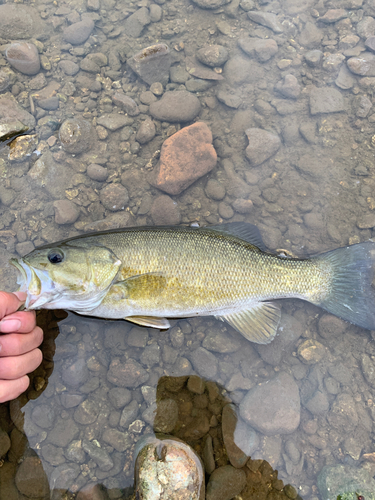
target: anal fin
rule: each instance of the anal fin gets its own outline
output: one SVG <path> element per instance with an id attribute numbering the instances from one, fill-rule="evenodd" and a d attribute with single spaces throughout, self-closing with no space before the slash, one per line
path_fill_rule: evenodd
<path id="1" fill-rule="evenodd" d="M 249 308 L 238 312 L 220 316 L 217 316 L 217 318 L 227 322 L 247 339 L 252 342 L 260 344 L 268 344 L 273 340 L 276 334 L 281 315 L 279 307 L 273 303 L 267 302 L 258 302 Z"/>
<path id="2" fill-rule="evenodd" d="M 170 324 L 168 320 L 164 318 L 155 317 L 151 316 L 128 316 L 130 317 L 125 317 L 124 319 L 130 322 L 132 322 L 141 326 L 150 327 L 160 329 L 168 329 L 170 328 Z"/>

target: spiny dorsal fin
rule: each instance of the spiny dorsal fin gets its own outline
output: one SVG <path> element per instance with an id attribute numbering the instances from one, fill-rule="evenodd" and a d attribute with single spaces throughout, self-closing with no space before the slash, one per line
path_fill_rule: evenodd
<path id="1" fill-rule="evenodd" d="M 281 315 L 279 307 L 273 303 L 267 302 L 260 302 L 253 305 L 252 307 L 242 311 L 217 317 L 217 318 L 227 322 L 247 339 L 252 342 L 260 344 L 267 344 L 272 341 L 276 334 Z"/>
<path id="2" fill-rule="evenodd" d="M 206 230 L 207 229 L 215 231 L 229 236 L 233 236 L 241 239 L 255 246 L 262 251 L 267 251 L 263 241 L 258 227 L 252 224 L 244 222 L 232 222 L 218 225 L 211 226 L 207 226 Z"/>
<path id="3" fill-rule="evenodd" d="M 164 318 L 155 317 L 149 316 L 128 316 L 130 317 L 125 317 L 124 319 L 130 322 L 132 322 L 141 326 L 150 327 L 160 329 L 168 329 L 170 328 L 170 324 L 168 320 Z"/>

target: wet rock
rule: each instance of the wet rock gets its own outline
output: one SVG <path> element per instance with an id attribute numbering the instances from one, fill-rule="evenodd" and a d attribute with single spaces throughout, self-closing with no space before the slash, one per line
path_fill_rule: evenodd
<path id="1" fill-rule="evenodd" d="M 201 500 L 205 499 L 204 472 L 202 464 L 198 456 L 190 446 L 177 439 L 161 435 L 154 436 L 147 436 L 138 442 L 134 453 L 136 458 L 135 467 L 135 477 L 136 481 L 135 488 L 136 496 L 140 498 L 155 498 Z"/>
<path id="2" fill-rule="evenodd" d="M 154 83 L 159 82 L 164 85 L 169 81 L 169 71 L 171 64 L 171 59 L 169 47 L 165 44 L 161 43 L 146 48 L 136 54 L 127 60 L 127 63 L 134 72 L 144 81 L 150 85 Z"/>
<path id="3" fill-rule="evenodd" d="M 178 406 L 175 400 L 171 399 L 166 399 L 157 402 L 157 409 L 154 421 L 154 432 L 161 432 L 167 434 L 171 433 L 175 427 L 178 419 Z"/>
<path id="4" fill-rule="evenodd" d="M 224 79 L 222 75 L 208 68 L 198 60 L 195 56 L 185 58 L 186 69 L 189 75 L 193 76 L 199 79 L 203 79 L 217 81 Z"/>
<path id="5" fill-rule="evenodd" d="M 265 62 L 272 58 L 276 54 L 278 50 L 278 46 L 275 40 L 271 39 L 264 39 L 245 37 L 247 38 L 241 38 L 237 41 L 239 46 L 249 57 L 257 57 L 260 62 Z"/>
<path id="6" fill-rule="evenodd" d="M 238 86 L 243 84 L 246 82 L 253 82 L 258 81 L 263 78 L 263 70 L 260 65 L 258 67 L 255 61 L 251 61 L 247 58 L 237 56 L 229 59 L 226 63 L 223 70 L 223 75 L 229 85 L 234 86 Z"/>
<path id="7" fill-rule="evenodd" d="M 280 138 L 276 135 L 263 129 L 255 128 L 250 128 L 245 131 L 249 141 L 249 145 L 246 149 L 246 156 L 252 165 L 253 167 L 259 165 L 275 154 L 278 150 L 281 144 Z"/>
<path id="8" fill-rule="evenodd" d="M 134 38 L 140 37 L 143 30 L 151 21 L 149 11 L 147 7 L 142 7 L 132 14 L 125 20 L 124 27 L 125 34 Z"/>
<path id="9" fill-rule="evenodd" d="M 0 70 L 0 92 L 2 92 L 8 88 L 11 82 L 10 83 L 10 78 L 8 74 L 4 71 Z"/>
<path id="10" fill-rule="evenodd" d="M 324 15 L 319 18 L 320 21 L 326 24 L 329 24 L 334 23 L 338 21 L 347 17 L 348 17 L 348 12 L 344 9 L 329 9 Z"/>
<path id="11" fill-rule="evenodd" d="M 140 112 L 138 106 L 134 100 L 131 97 L 127 96 L 121 92 L 116 92 L 112 97 L 112 102 L 117 106 L 121 108 L 130 116 L 137 116 Z"/>
<path id="12" fill-rule="evenodd" d="M 224 353 L 229 353 L 236 352 L 240 347 L 240 342 L 226 333 L 220 331 L 214 330 L 209 330 L 203 341 L 202 346 L 206 349 L 213 352 Z"/>
<path id="13" fill-rule="evenodd" d="M 18 468 L 15 477 L 15 483 L 19 492 L 23 495 L 33 498 L 43 498 L 49 495 L 49 483 L 41 461 L 37 456 L 27 456 L 22 462 Z"/>
<path id="14" fill-rule="evenodd" d="M 38 102 L 38 106 L 43 109 L 49 111 L 58 109 L 59 105 L 59 99 L 56 95 L 55 97 L 51 97 L 46 99 L 40 99 Z"/>
<path id="15" fill-rule="evenodd" d="M 108 394 L 109 399 L 113 406 L 117 409 L 123 408 L 126 405 L 131 401 L 131 393 L 128 389 L 124 388 L 116 387 L 110 390 Z"/>
<path id="16" fill-rule="evenodd" d="M 84 439 L 82 442 L 82 448 L 89 456 L 98 466 L 102 471 L 108 471 L 112 469 L 114 465 L 113 461 L 106 450 L 99 446 L 94 442 Z"/>
<path id="17" fill-rule="evenodd" d="M 77 387 L 80 385 L 84 384 L 87 380 L 89 376 L 89 372 L 87 368 L 87 365 L 84 359 L 78 359 L 64 369 L 62 375 L 62 379 L 64 383 L 72 387 Z"/>
<path id="18" fill-rule="evenodd" d="M 231 500 L 237 495 L 239 495 L 246 485 L 246 473 L 241 469 L 237 469 L 229 465 L 228 465 L 217 468 L 211 475 L 207 487 L 206 500 Z"/>
<path id="19" fill-rule="evenodd" d="M 131 214 L 125 211 L 108 215 L 105 219 L 99 220 L 92 223 L 87 224 L 83 227 L 85 232 L 89 232 L 104 231 L 110 229 L 116 229 L 134 225 L 134 220 Z"/>
<path id="20" fill-rule="evenodd" d="M 371 77 L 375 76 L 375 54 L 368 52 L 363 52 L 360 57 L 353 57 L 347 60 L 347 65 L 351 72 L 358 75 L 363 76 Z"/>
<path id="21" fill-rule="evenodd" d="M 137 132 L 136 137 L 136 141 L 138 141 L 141 145 L 145 144 L 149 142 L 155 137 L 156 133 L 156 129 L 154 123 L 151 118 L 148 118 L 142 122 L 140 127 Z"/>
<path id="22" fill-rule="evenodd" d="M 190 126 L 184 128 L 165 141 L 162 146 L 159 164 L 150 181 L 154 186 L 170 194 L 175 195 L 179 194 L 199 178 L 206 174 L 214 168 L 217 160 L 217 156 L 212 144 L 212 133 L 204 122 L 197 122 Z"/>
<path id="23" fill-rule="evenodd" d="M 216 376 L 218 367 L 218 362 L 215 356 L 211 353 L 202 347 L 200 347 L 191 353 L 191 361 L 196 372 L 201 376 L 208 379 L 212 379 Z"/>
<path id="24" fill-rule="evenodd" d="M 369 213 L 361 216 L 357 222 L 357 226 L 361 229 L 369 229 L 375 227 L 375 218 L 374 214 L 370 213 Z"/>
<path id="25" fill-rule="evenodd" d="M 159 5 L 155 4 L 151 4 L 149 9 L 150 17 L 151 22 L 158 22 L 161 20 L 163 13 L 162 9 Z"/>
<path id="26" fill-rule="evenodd" d="M 128 192 L 126 188 L 119 184 L 111 183 L 104 187 L 100 192 L 100 200 L 104 207 L 110 211 L 115 212 L 120 210 L 124 210 L 129 200 Z"/>
<path id="27" fill-rule="evenodd" d="M 187 389 L 188 387 L 189 391 L 194 393 L 195 394 L 203 394 L 205 389 L 205 384 L 204 380 L 200 377 L 196 375 L 191 375 L 188 380 L 187 385 Z"/>
<path id="28" fill-rule="evenodd" d="M 1 36 L 5 39 L 15 40 L 20 39 L 29 39 L 33 37 L 41 38 L 46 36 L 46 28 L 44 23 L 41 19 L 36 9 L 28 5 L 10 3 L 1 5 L 0 6 L 0 28 Z"/>
<path id="29" fill-rule="evenodd" d="M 80 214 L 79 209 L 76 204 L 69 200 L 65 199 L 66 200 L 56 200 L 53 204 L 55 211 L 55 222 L 60 225 L 71 224 L 75 222 L 78 218 Z"/>
<path id="30" fill-rule="evenodd" d="M 50 444 L 45 444 L 47 445 L 42 446 L 42 453 L 43 459 L 47 461 L 50 465 L 56 466 L 61 465 L 61 464 L 66 462 L 66 460 L 63 453 L 63 449 Z"/>
<path id="31" fill-rule="evenodd" d="M 360 118 L 367 118 L 365 117 L 369 114 L 371 107 L 372 109 L 372 103 L 369 98 L 363 95 L 355 98 L 353 102 L 353 106 L 355 111 L 355 115 L 359 117 Z"/>
<path id="32" fill-rule="evenodd" d="M 208 45 L 210 46 L 205 46 L 198 50 L 196 54 L 197 59 L 202 63 L 208 66 L 213 67 L 218 67 L 223 65 L 227 60 L 229 56 L 227 49 L 221 45 Z"/>
<path id="33" fill-rule="evenodd" d="M 91 124 L 87 121 L 79 117 L 65 120 L 62 124 L 59 131 L 59 138 L 63 149 L 69 153 L 78 154 L 87 151 L 91 148 L 93 135 L 94 133 Z"/>
<path id="34" fill-rule="evenodd" d="M 318 67 L 321 63 L 323 56 L 323 52 L 319 50 L 311 50 L 306 53 L 305 56 L 306 63 L 311 67 Z"/>
<path id="35" fill-rule="evenodd" d="M 0 432 L 0 458 L 4 457 L 10 448 L 11 444 L 11 443 L 10 439 L 8 435 L 5 431 L 1 429 Z"/>
<path id="36" fill-rule="evenodd" d="M 55 419 L 55 413 L 54 409 L 47 405 L 42 404 L 35 407 L 32 412 L 31 417 L 34 423 L 43 429 L 52 427 L 54 423 Z"/>
<path id="37" fill-rule="evenodd" d="M 314 49 L 318 47 L 323 37 L 323 32 L 315 24 L 311 22 L 307 22 L 298 39 L 299 43 L 304 47 L 308 49 Z"/>
<path id="38" fill-rule="evenodd" d="M 124 363 L 118 359 L 114 359 L 111 363 L 107 376 L 108 381 L 115 385 L 122 387 L 135 388 L 147 381 L 149 377 L 149 375 L 142 367 L 138 362 L 130 358 Z"/>
<path id="39" fill-rule="evenodd" d="M 140 359 L 141 363 L 145 365 L 150 368 L 151 367 L 159 363 L 160 361 L 160 347 L 156 344 L 151 344 L 146 347 L 143 352 Z"/>
<path id="40" fill-rule="evenodd" d="M 121 453 L 130 447 L 132 443 L 132 440 L 128 433 L 119 431 L 116 429 L 106 429 L 103 433 L 102 440 Z"/>
<path id="41" fill-rule="evenodd" d="M 0 142 L 4 142 L 11 138 L 28 130 L 28 127 L 18 120 L 2 119 L 0 122 Z"/>
<path id="42" fill-rule="evenodd" d="M 249 390 L 240 404 L 240 415 L 249 425 L 267 436 L 278 434 L 290 433 L 297 429 L 300 419 L 300 404 L 299 389 L 292 377 L 288 374 L 284 372 L 280 372 L 276 377 Z"/>
<path id="43" fill-rule="evenodd" d="M 324 466 L 319 474 L 317 483 L 322 500 L 329 500 L 333 498 L 346 498 L 349 500 L 354 499 L 360 495 L 371 500 L 371 496 L 375 489 L 375 481 L 373 478 L 373 472 L 371 468 L 365 466 L 359 467 L 357 465 L 353 466 L 338 464 L 340 465 L 328 465 Z"/>
<path id="44" fill-rule="evenodd" d="M 87 168 L 87 174 L 91 179 L 99 182 L 103 182 L 107 179 L 108 175 L 108 171 L 107 168 L 100 166 L 102 165 L 94 164 L 90 164 Z"/>
<path id="45" fill-rule="evenodd" d="M 344 90 L 347 90 L 353 88 L 356 82 L 355 78 L 354 78 L 352 73 L 349 70 L 346 65 L 342 65 L 340 69 L 337 77 L 335 81 L 336 86 Z"/>
<path id="46" fill-rule="evenodd" d="M 294 75 L 288 74 L 279 82 L 275 86 L 275 90 L 283 96 L 287 98 L 296 99 L 300 95 L 301 89 L 297 79 Z"/>
<path id="47" fill-rule="evenodd" d="M 301 322 L 300 322 L 291 315 L 283 314 L 279 325 L 277 335 L 270 345 L 255 345 L 255 348 L 263 360 L 267 363 L 273 366 L 279 365 L 285 354 L 290 351 L 304 331 L 304 327 Z"/>
<path id="48" fill-rule="evenodd" d="M 337 396 L 327 417 L 329 424 L 333 427 L 343 435 L 354 430 L 358 423 L 358 412 L 357 414 L 355 402 L 351 395 L 344 393 L 342 393 Z"/>
<path id="49" fill-rule="evenodd" d="M 216 95 L 217 99 L 221 102 L 222 102 L 229 107 L 235 109 L 239 108 L 242 103 L 242 100 L 240 96 L 221 90 L 219 90 Z"/>
<path id="50" fill-rule="evenodd" d="M 64 408 L 68 408 L 66 409 L 72 408 L 77 406 L 84 400 L 85 396 L 80 394 L 76 394 L 64 393 L 60 395 L 60 401 Z"/>
<path id="51" fill-rule="evenodd" d="M 357 33 L 361 38 L 366 39 L 370 37 L 375 35 L 375 19 L 371 16 L 364 16 L 358 23 L 356 29 Z"/>
<path id="52" fill-rule="evenodd" d="M 345 103 L 342 94 L 337 90 L 333 88 L 325 87 L 320 88 L 314 88 L 310 93 L 310 111 L 312 115 L 329 113 L 340 112 L 345 110 Z"/>
<path id="53" fill-rule="evenodd" d="M 105 114 L 100 116 L 97 120 L 97 124 L 102 126 L 111 131 L 115 131 L 125 126 L 132 125 L 134 119 L 130 118 L 123 114 L 113 113 Z"/>
<path id="54" fill-rule="evenodd" d="M 156 198 L 153 203 L 151 209 L 151 216 L 153 221 L 155 225 L 174 225 L 179 224 L 181 220 L 181 215 L 177 203 L 168 196 L 166 195 L 161 195 Z"/>
<path id="55" fill-rule="evenodd" d="M 5 53 L 7 60 L 12 67 L 24 74 L 29 75 L 34 75 L 38 73 L 40 69 L 40 60 L 38 51 L 35 45 L 31 43 L 23 42 L 14 42 L 8 46 Z"/>
<path id="56" fill-rule="evenodd" d="M 303 342 L 298 346 L 297 353 L 299 357 L 304 363 L 309 364 L 313 364 L 317 363 L 323 359 L 326 353 L 326 348 L 321 343 L 316 340 L 308 339 Z"/>
<path id="57" fill-rule="evenodd" d="M 226 193 L 224 185 L 215 179 L 209 179 L 206 185 L 205 190 L 206 195 L 210 198 L 214 200 L 220 201 L 224 198 Z"/>
<path id="58" fill-rule="evenodd" d="M 58 63 L 58 67 L 67 75 L 69 76 L 73 76 L 78 73 L 79 69 L 79 65 L 72 61 L 68 60 L 63 60 Z"/>
<path id="59" fill-rule="evenodd" d="M 252 11 L 248 11 L 247 14 L 250 20 L 254 22 L 262 25 L 271 29 L 275 33 L 282 33 L 283 29 L 276 15 L 270 12 Z"/>
<path id="60" fill-rule="evenodd" d="M 164 93 L 161 100 L 151 104 L 149 109 L 151 116 L 160 121 L 175 122 L 184 122 L 193 120 L 199 113 L 201 108 L 199 99 L 188 91 L 169 91 Z"/>
<path id="61" fill-rule="evenodd" d="M 200 79 L 201 78 L 190 78 L 186 83 L 186 89 L 190 92 L 204 92 L 210 88 L 212 87 L 213 83 L 212 81 Z"/>
<path id="62" fill-rule="evenodd" d="M 248 459 L 259 446 L 259 439 L 255 431 L 248 426 L 243 420 L 238 417 L 235 405 L 231 404 L 228 404 L 224 406 L 222 414 L 222 431 L 225 448 L 230 462 L 233 467 L 242 468 L 246 463 Z"/>
<path id="63" fill-rule="evenodd" d="M 84 43 L 89 37 L 94 28 L 95 24 L 93 20 L 89 18 L 85 18 L 84 20 L 74 23 L 67 27 L 63 31 L 63 37 L 64 41 L 70 43 L 74 45 L 79 45 Z"/>
<path id="64" fill-rule="evenodd" d="M 204 445 L 202 455 L 203 460 L 205 468 L 205 473 L 210 474 L 214 471 L 216 466 L 214 457 L 212 441 L 212 437 L 209 435 L 207 435 Z"/>
<path id="65" fill-rule="evenodd" d="M 29 130 L 33 129 L 35 125 L 35 118 L 18 104 L 13 95 L 9 93 L 6 93 L 0 96 L 0 120 L 5 121 L 13 121 L 17 120 L 25 126 L 29 128 Z"/>
<path id="66" fill-rule="evenodd" d="M 365 42 L 365 47 L 369 49 L 374 52 L 375 52 L 375 36 L 371 36 L 367 38 Z"/>
<path id="67" fill-rule="evenodd" d="M 123 408 L 120 419 L 119 426 L 127 429 L 130 424 L 135 420 L 138 414 L 139 410 L 139 406 L 137 402 L 138 401 L 132 400 L 128 405 Z"/>
<path id="68" fill-rule="evenodd" d="M 65 447 L 78 436 L 79 430 L 76 424 L 70 417 L 66 419 L 58 419 L 52 430 L 48 434 L 48 442 L 57 446 L 61 447 Z"/>
<path id="69" fill-rule="evenodd" d="M 86 455 L 82 448 L 82 442 L 81 440 L 77 440 L 71 442 L 64 452 L 64 454 L 68 460 L 69 460 L 76 463 L 83 463 L 85 460 Z"/>
<path id="70" fill-rule="evenodd" d="M 74 420 L 78 423 L 84 425 L 91 424 L 95 422 L 98 416 L 100 409 L 96 401 L 91 399 L 87 399 L 81 403 L 77 408 L 74 413 Z"/>
<path id="71" fill-rule="evenodd" d="M 317 389 L 313 395 L 304 405 L 312 414 L 318 416 L 326 414 L 329 409 L 329 401 L 327 393 L 323 390 Z"/>
<path id="72" fill-rule="evenodd" d="M 231 1 L 229 0 L 193 0 L 193 4 L 194 3 L 198 6 L 204 9 L 215 9 L 224 5 L 225 5 Z"/>
<path id="73" fill-rule="evenodd" d="M 375 367 L 373 362 L 370 357 L 366 354 L 364 353 L 361 358 L 361 368 L 364 376 L 367 381 L 371 386 L 375 387 Z"/>

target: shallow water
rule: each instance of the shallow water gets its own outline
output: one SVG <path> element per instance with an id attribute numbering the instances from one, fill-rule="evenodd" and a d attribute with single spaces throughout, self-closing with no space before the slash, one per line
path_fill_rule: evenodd
<path id="1" fill-rule="evenodd" d="M 191 223 L 209 224 L 244 220 L 257 225 L 269 250 L 303 257 L 372 238 L 375 226 L 373 76 L 368 37 L 375 35 L 375 5 L 372 0 L 318 1 L 233 1 L 214 9 L 202 9 L 190 0 L 61 2 L 39 1 L 15 6 L 25 10 L 29 23 L 12 13 L 0 16 L 0 70 L 10 82 L 5 89 L 0 78 L 0 118 L 9 124 L 11 95 L 31 116 L 17 115 L 35 137 L 11 144 L 6 137 L 0 152 L 0 289 L 16 290 L 16 273 L 7 260 L 26 254 L 36 246 L 91 231 L 131 225 Z M 209 317 L 175 321 L 169 331 L 140 328 L 129 323 L 98 320 L 59 311 L 38 313 L 38 322 L 45 329 L 44 362 L 31 376 L 30 389 L 16 400 L 0 407 L 0 459 L 0 499 L 61 497 L 72 498 L 78 491 L 81 498 L 128 498 L 132 495 L 134 448 L 141 437 L 158 431 L 183 439 L 204 459 L 209 498 L 280 499 L 328 500 L 322 476 L 334 465 L 341 482 L 351 479 L 353 495 L 374 491 L 374 347 L 372 333 L 335 318 L 304 302 L 289 300 L 281 302 L 282 318 L 277 338 L 268 346 L 252 345 L 230 327 Z M 218 163 L 177 195 L 154 187 L 162 143 L 177 132 L 195 122 L 205 122 L 212 133 Z M 159 42 L 169 46 L 171 69 L 165 68 L 160 58 L 144 79 L 158 71 L 163 84 L 150 87 L 126 63 L 134 54 Z M 42 68 L 29 76 L 10 66 L 5 53 L 9 43 L 21 38 L 37 45 Z M 187 90 L 199 100 L 180 109 L 170 108 L 156 119 L 152 104 L 168 90 Z M 194 58 L 199 50 L 215 43 L 228 51 L 227 59 L 214 67 L 200 66 Z M 229 493 L 225 490 L 229 464 L 242 472 L 246 485 Z M 247 129 L 261 129 L 272 134 L 248 151 Z M 276 14 L 272 29 L 250 19 L 247 11 Z M 136 101 L 126 108 L 114 95 L 120 92 Z M 151 116 L 156 132 L 139 131 Z M 78 39 L 90 25 L 90 18 L 96 25 L 81 43 Z M 71 117 L 75 120 L 63 134 L 61 124 Z M 65 28 L 82 20 L 87 24 L 66 32 Z M 91 126 L 78 128 L 76 120 L 85 120 Z M 219 491 L 212 491 L 214 469 Z M 233 402 L 234 415 L 222 409 Z M 186 119 L 196 104 L 198 113 Z M 262 41 L 255 50 L 253 40 Z"/>

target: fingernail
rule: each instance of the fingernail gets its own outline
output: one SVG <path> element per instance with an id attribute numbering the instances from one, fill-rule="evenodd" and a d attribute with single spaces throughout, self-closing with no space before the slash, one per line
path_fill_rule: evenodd
<path id="1" fill-rule="evenodd" d="M 14 296 L 15 294 L 16 296 L 20 301 L 25 302 L 27 297 L 27 293 L 26 292 L 22 292 L 18 291 L 20 292 L 13 292 Z"/>
<path id="2" fill-rule="evenodd" d="M 11 333 L 16 332 L 20 329 L 21 325 L 21 321 L 17 319 L 10 319 L 8 320 L 4 320 L 0 322 L 0 332 L 3 333 Z"/>

